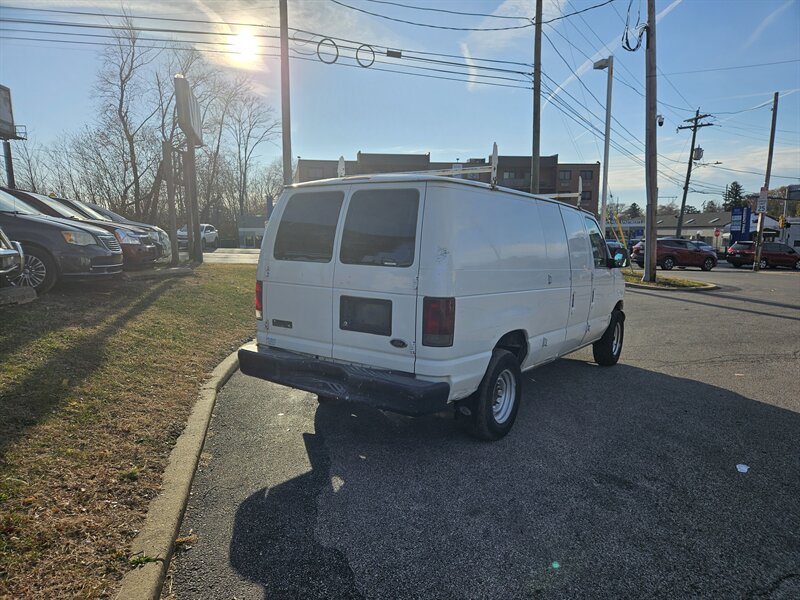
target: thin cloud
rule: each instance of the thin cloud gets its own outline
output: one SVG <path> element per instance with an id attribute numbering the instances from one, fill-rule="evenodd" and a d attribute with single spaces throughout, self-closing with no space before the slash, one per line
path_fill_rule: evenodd
<path id="1" fill-rule="evenodd" d="M 764 32 L 777 17 L 790 6 L 794 3 L 794 0 L 788 0 L 786 2 L 771 13 L 758 25 L 745 43 L 742 49 L 746 49 L 753 45 L 761 36 Z"/>

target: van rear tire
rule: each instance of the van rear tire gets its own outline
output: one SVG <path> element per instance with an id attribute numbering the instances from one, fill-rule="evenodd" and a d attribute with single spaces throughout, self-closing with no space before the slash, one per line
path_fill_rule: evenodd
<path id="1" fill-rule="evenodd" d="M 461 402 L 459 419 L 468 433 L 476 438 L 489 441 L 499 440 L 509 433 L 515 421 L 521 399 L 522 380 L 520 366 L 516 357 L 510 352 L 500 349 L 495 349 L 486 372 L 477 391 L 473 395 Z M 463 416 L 466 412 L 471 413 L 467 416 Z"/>
<path id="2" fill-rule="evenodd" d="M 605 333 L 598 341 L 593 344 L 593 355 L 596 362 L 602 366 L 612 366 L 617 364 L 621 354 L 624 337 L 624 317 L 620 312 L 616 310 L 612 312 L 611 320 Z"/>

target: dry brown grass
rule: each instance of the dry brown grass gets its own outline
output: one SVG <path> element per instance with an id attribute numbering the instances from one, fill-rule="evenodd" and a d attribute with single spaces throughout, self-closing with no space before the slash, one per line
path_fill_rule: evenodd
<path id="1" fill-rule="evenodd" d="M 0 311 L 0 598 L 111 598 L 124 572 L 130 569 L 129 545 L 145 515 L 149 501 L 157 493 L 168 454 L 180 432 L 202 381 L 218 362 L 254 333 L 253 297 L 254 266 L 205 265 L 189 277 L 157 282 L 111 282 L 63 287 L 31 304 Z"/>

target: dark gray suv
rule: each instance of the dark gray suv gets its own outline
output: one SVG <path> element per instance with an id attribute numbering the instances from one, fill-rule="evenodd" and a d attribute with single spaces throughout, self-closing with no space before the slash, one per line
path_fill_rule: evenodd
<path id="1" fill-rule="evenodd" d="M 39 293 L 47 292 L 57 281 L 71 279 L 109 277 L 122 272 L 123 260 L 122 250 L 114 235 L 100 228 L 77 221 L 44 216 L 34 213 L 28 206 L 11 195 L 0 190 L 0 226 L 10 238 L 21 243 L 25 256 L 24 269 L 11 280 L 16 285 L 33 287 Z"/>

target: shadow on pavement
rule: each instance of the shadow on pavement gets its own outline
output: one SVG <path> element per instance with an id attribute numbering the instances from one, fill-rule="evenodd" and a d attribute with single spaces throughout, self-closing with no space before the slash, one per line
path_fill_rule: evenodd
<path id="1" fill-rule="evenodd" d="M 797 449 L 800 415 L 743 397 L 727 389 L 625 365 L 607 369 L 569 358 L 534 371 L 526 382 L 525 399 L 512 434 L 497 443 L 481 443 L 463 436 L 450 420 L 439 417 L 409 419 L 346 403 L 324 403 L 316 410 L 315 435 L 305 434 L 312 471 L 275 487 L 255 493 L 238 507 L 229 554 L 231 564 L 241 576 L 264 587 L 264 598 L 705 598 L 800 598 L 800 453 Z M 747 474 L 737 471 L 737 463 L 749 466 Z"/>

